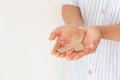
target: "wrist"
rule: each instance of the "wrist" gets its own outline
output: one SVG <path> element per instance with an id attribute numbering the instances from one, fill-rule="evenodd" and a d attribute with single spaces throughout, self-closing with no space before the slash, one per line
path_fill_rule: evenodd
<path id="1" fill-rule="evenodd" d="M 98 34 L 96 35 L 99 35 L 102 39 L 103 35 L 103 32 L 101 31 L 103 31 L 101 26 L 94 26 L 89 28 L 86 30 L 94 31 L 94 32 Z"/>
<path id="2" fill-rule="evenodd" d="M 102 38 L 103 36 L 103 26 L 96 26 L 93 28 L 96 28 L 100 33 Z"/>

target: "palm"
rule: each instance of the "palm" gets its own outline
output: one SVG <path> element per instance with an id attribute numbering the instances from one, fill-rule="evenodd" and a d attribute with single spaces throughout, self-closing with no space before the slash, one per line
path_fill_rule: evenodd
<path id="1" fill-rule="evenodd" d="M 71 37 L 73 37 L 72 33 L 73 35 L 73 32 L 77 31 L 78 27 L 75 25 L 64 25 L 66 26 L 62 26 L 57 28 L 52 32 L 50 37 L 52 41 L 53 40 L 56 38 L 57 38 L 56 43 L 52 51 L 52 53 L 53 55 L 65 57 L 66 54 L 62 54 L 57 51 L 57 49 L 61 48 L 59 47 L 64 47 L 65 46 L 71 42 Z"/>
<path id="2" fill-rule="evenodd" d="M 86 30 L 86 34 L 85 39 L 86 37 L 85 42 L 87 44 L 91 46 L 89 47 L 94 47 L 95 46 L 96 47 L 99 42 L 101 38 L 101 35 L 100 31 L 95 28 L 96 27 L 92 27 Z"/>
<path id="3" fill-rule="evenodd" d="M 97 30 L 97 29 L 93 27 L 88 29 L 85 31 L 85 33 L 83 42 L 84 48 L 85 46 L 84 50 L 80 51 L 75 51 L 70 54 L 67 55 L 67 59 L 73 60 L 74 58 L 75 60 L 80 58 L 86 55 L 95 51 L 101 38 L 101 34 L 100 31 Z"/>

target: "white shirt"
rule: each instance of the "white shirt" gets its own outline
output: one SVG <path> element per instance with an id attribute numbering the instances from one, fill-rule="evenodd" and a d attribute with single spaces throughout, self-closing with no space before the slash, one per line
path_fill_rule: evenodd
<path id="1" fill-rule="evenodd" d="M 91 54 L 88 55 L 76 61 L 70 61 L 66 64 L 62 74 L 60 78 L 60 80 L 120 80 L 120 42 L 113 41 L 109 40 L 102 39 L 99 44 L 97 49 L 95 53 Z M 89 27 L 95 25 L 105 25 L 120 24 L 120 0 L 63 0 L 65 4 L 77 6 L 80 8 L 84 22 L 84 27 Z"/>

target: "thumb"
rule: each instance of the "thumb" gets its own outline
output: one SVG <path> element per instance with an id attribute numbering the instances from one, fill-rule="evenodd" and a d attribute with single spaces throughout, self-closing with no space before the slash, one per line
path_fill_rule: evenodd
<path id="1" fill-rule="evenodd" d="M 50 41 L 57 39 L 55 38 L 59 35 L 60 29 L 60 27 L 57 28 L 50 33 L 49 40 L 52 40 Z"/>
<path id="2" fill-rule="evenodd" d="M 50 33 L 49 40 L 51 40 L 52 41 L 53 39 L 54 41 L 57 36 L 56 31 L 54 31 Z"/>
<path id="3" fill-rule="evenodd" d="M 93 49 L 95 45 L 95 43 L 90 43 L 90 48 L 92 48 Z"/>

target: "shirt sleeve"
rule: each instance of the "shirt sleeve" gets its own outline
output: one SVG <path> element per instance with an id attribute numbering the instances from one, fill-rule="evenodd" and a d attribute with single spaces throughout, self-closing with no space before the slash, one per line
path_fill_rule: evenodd
<path id="1" fill-rule="evenodd" d="M 78 4 L 78 0 L 62 0 L 63 5 L 68 5 L 79 6 Z"/>

